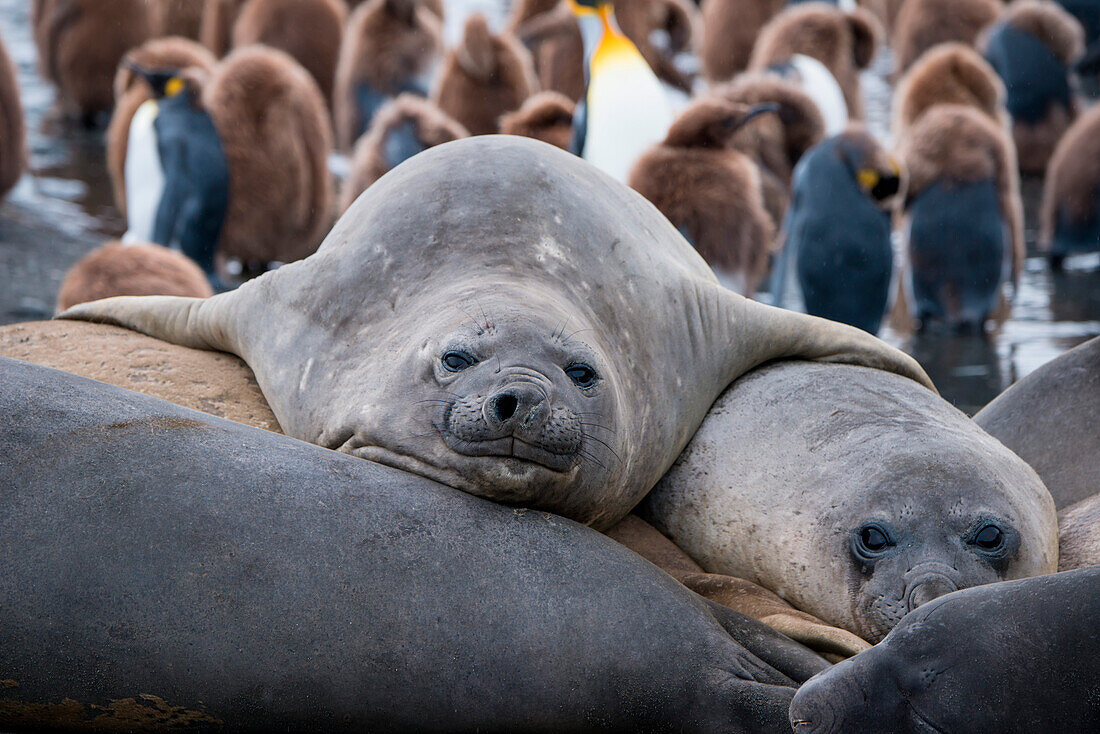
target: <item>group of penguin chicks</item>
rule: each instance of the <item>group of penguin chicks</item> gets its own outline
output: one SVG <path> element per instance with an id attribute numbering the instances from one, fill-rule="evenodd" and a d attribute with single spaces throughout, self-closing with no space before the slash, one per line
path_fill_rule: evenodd
<path id="1" fill-rule="evenodd" d="M 1019 174 L 1047 175 L 1041 239 L 1054 267 L 1070 252 L 1100 248 L 1100 112 L 1082 112 L 1073 81 L 1090 68 L 1087 45 L 1100 31 L 1100 2 L 1066 3 L 1085 23 L 1052 0 L 870 0 L 833 3 L 785 0 L 542 0 L 514 0 L 506 27 L 495 33 L 482 15 L 467 17 L 461 42 L 447 50 L 443 40 L 444 2 L 429 0 L 36 0 L 33 20 L 42 73 L 56 83 L 62 107 L 86 122 L 113 108 L 108 133 L 108 165 L 118 206 L 127 215 L 128 235 L 78 262 L 63 286 L 58 306 L 119 294 L 204 295 L 314 251 L 338 214 L 385 172 L 424 149 L 472 134 L 523 134 L 575 152 L 650 199 L 699 251 L 727 286 L 754 297 L 771 271 L 771 299 L 780 301 L 792 270 L 808 312 L 877 332 L 898 295 L 918 324 L 979 331 L 1004 303 L 1004 284 L 1020 274 L 1024 253 Z M 859 76 L 875 57 L 888 27 L 897 75 L 890 153 L 859 123 L 864 114 Z M 16 83 L 9 72 L 0 74 L 1 124 L 22 125 L 17 101 L 7 102 Z M 351 156 L 338 198 L 328 168 L 334 148 Z M 906 273 L 895 273 L 892 231 L 906 233 Z M 11 169 L 15 154 L 5 149 L 2 168 Z"/>

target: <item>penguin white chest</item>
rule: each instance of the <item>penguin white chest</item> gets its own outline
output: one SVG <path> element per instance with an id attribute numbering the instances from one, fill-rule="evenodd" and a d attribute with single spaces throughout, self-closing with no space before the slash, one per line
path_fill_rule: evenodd
<path id="1" fill-rule="evenodd" d="M 128 226 L 123 242 L 152 242 L 155 219 L 164 188 L 165 181 L 154 123 L 158 113 L 157 101 L 149 100 L 139 107 L 133 118 L 129 129 L 126 159 L 124 167 Z"/>
<path id="2" fill-rule="evenodd" d="M 673 120 L 672 114 L 666 93 L 657 78 L 640 56 L 617 58 L 602 63 L 597 73 L 592 74 L 587 96 L 587 129 L 582 157 L 618 180 L 625 183 L 634 164 L 645 150 L 664 139 Z"/>

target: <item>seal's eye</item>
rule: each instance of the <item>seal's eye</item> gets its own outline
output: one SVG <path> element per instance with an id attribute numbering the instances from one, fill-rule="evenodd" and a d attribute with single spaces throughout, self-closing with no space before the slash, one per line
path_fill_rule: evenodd
<path id="1" fill-rule="evenodd" d="M 985 551 L 996 551 L 1004 544 L 1004 534 L 1000 528 L 995 525 L 989 524 L 981 528 L 973 537 L 972 544 Z"/>
<path id="2" fill-rule="evenodd" d="M 459 372 L 473 366 L 477 361 L 469 355 L 462 352 L 454 351 L 449 351 L 442 356 L 442 363 L 445 369 L 450 372 Z"/>
<path id="3" fill-rule="evenodd" d="M 578 387 L 582 389 L 588 389 L 595 385 L 598 377 L 595 371 L 587 365 L 582 363 L 575 363 L 564 369 L 565 373 L 574 383 Z"/>
<path id="4" fill-rule="evenodd" d="M 882 554 L 893 544 L 886 530 L 877 525 L 872 524 L 865 526 L 858 531 L 854 540 L 855 549 L 858 555 L 865 558 L 875 557 Z"/>

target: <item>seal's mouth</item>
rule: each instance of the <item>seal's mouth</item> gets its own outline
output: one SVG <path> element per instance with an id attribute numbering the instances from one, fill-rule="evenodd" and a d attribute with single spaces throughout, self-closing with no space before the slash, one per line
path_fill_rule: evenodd
<path id="1" fill-rule="evenodd" d="M 575 466 L 578 460 L 577 453 L 558 454 L 513 436 L 477 441 L 463 440 L 445 432 L 443 438 L 448 447 L 460 454 L 477 457 L 489 457 L 510 460 L 539 466 L 554 472 L 563 473 L 567 472 Z"/>

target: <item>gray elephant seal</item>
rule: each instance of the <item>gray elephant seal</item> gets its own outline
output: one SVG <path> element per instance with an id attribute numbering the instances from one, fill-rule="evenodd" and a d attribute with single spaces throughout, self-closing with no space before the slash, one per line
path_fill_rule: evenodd
<path id="1" fill-rule="evenodd" d="M 888 373 L 852 366 L 788 362 L 762 368 L 738 380 L 720 397 L 684 453 L 641 506 L 640 513 L 708 571 L 747 579 L 768 588 L 799 609 L 875 643 L 882 639 L 907 612 L 940 595 L 964 587 L 1054 572 L 1057 564 L 1057 521 L 1052 500 L 1033 470 L 948 403 L 913 382 Z"/>
<path id="2" fill-rule="evenodd" d="M 1072 570 L 1100 564 L 1100 493 L 1059 511 L 1059 571 Z"/>
<path id="3" fill-rule="evenodd" d="M 231 351 L 246 360 L 286 434 L 405 470 L 496 501 L 545 509 L 602 529 L 624 516 L 668 469 L 697 428 L 713 401 L 732 380 L 758 364 L 787 356 L 857 363 L 898 372 L 931 385 L 916 361 L 859 330 L 757 304 L 722 288 L 705 262 L 657 210 L 636 193 L 578 158 L 547 144 L 513 136 L 482 136 L 437 146 L 407 161 L 379 180 L 346 212 L 315 255 L 251 281 L 235 291 L 204 300 L 165 297 L 117 298 L 76 306 L 61 317 L 113 323 L 186 346 Z"/>
<path id="4" fill-rule="evenodd" d="M 1100 731 L 1100 698 L 1097 694 L 1100 666 L 1100 567 L 1001 583 L 951 593 L 908 615 L 886 639 L 871 649 L 815 677 L 800 689 L 790 709 L 795 734 L 876 734 L 880 732 L 913 732 L 1027 734 Z"/>
<path id="5" fill-rule="evenodd" d="M 1100 492 L 1100 338 L 1094 338 L 1051 361 L 1010 387 L 976 415 L 974 419 L 979 425 L 1030 464 L 1043 480 L 1060 510 Z"/>
<path id="6" fill-rule="evenodd" d="M 634 554 L 588 528 L 549 514 L 502 507 L 419 477 L 47 368 L 0 358 L 0 535 L 4 540 L 5 571 L 0 580 L 0 728 L 116 726 L 131 730 L 187 724 L 232 730 L 361 731 L 665 730 L 783 732 L 794 684 L 827 667 L 824 661 L 760 623 L 704 601 Z M 58 436 L 72 437 L 80 451 L 56 451 Z"/>

